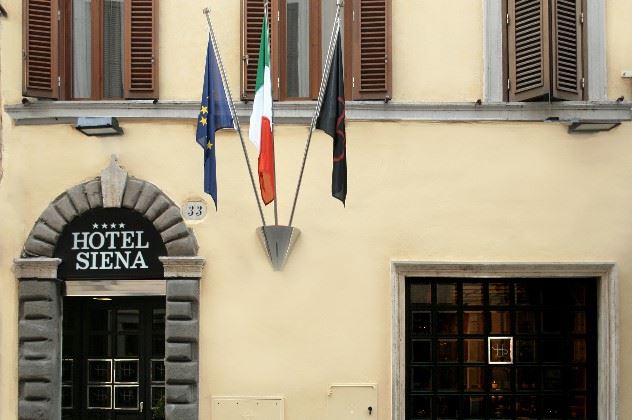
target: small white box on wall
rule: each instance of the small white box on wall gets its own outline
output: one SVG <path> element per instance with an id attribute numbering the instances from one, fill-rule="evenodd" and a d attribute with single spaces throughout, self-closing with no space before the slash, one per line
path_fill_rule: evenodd
<path id="1" fill-rule="evenodd" d="M 212 397 L 212 405 L 211 416 L 212 420 L 284 420 L 284 397 Z"/>
<path id="2" fill-rule="evenodd" d="M 334 384 L 330 386 L 328 394 L 327 411 L 327 420 L 377 420 L 378 416 L 377 403 L 377 384 L 373 383 L 360 383 L 353 384 Z"/>

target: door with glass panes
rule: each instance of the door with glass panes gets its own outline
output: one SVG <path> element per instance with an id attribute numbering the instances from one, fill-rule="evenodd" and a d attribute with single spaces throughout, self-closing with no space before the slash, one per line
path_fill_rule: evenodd
<path id="1" fill-rule="evenodd" d="M 165 384 L 164 353 L 165 297 L 130 298 L 126 297 L 97 297 L 79 298 L 67 297 L 63 303 L 62 418 L 70 420 L 151 420 L 164 418 L 164 396 Z"/>

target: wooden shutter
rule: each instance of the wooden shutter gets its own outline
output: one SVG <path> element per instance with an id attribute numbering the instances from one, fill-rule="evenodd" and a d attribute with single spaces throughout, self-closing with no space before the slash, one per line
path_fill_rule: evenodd
<path id="1" fill-rule="evenodd" d="M 548 0 L 509 0 L 508 15 L 508 39 L 509 101 L 523 101 L 537 98 L 550 93 L 549 36 Z"/>
<path id="2" fill-rule="evenodd" d="M 352 48 L 352 100 L 366 100 L 370 99 L 391 100 L 391 70 L 392 66 L 391 47 L 391 0 L 353 0 L 352 5 L 353 9 Z"/>
<path id="3" fill-rule="evenodd" d="M 126 22 L 125 31 L 125 97 L 129 99 L 151 99 L 158 98 L 158 0 L 125 0 L 125 18 Z"/>
<path id="4" fill-rule="evenodd" d="M 58 99 L 59 95 L 58 39 L 59 25 L 58 15 L 59 9 L 58 0 L 24 0 L 23 67 L 23 95 L 42 98 Z"/>
<path id="5" fill-rule="evenodd" d="M 255 92 L 257 68 L 260 43 L 261 29 L 264 13 L 264 0 L 242 0 L 242 16 L 241 49 L 242 64 L 241 69 L 241 100 L 253 100 Z M 278 22 L 277 16 L 279 16 L 279 1 L 269 1 L 268 6 L 268 12 L 270 33 L 271 73 L 273 95 L 273 99 L 279 99 L 279 88 L 276 82 L 279 76 L 279 69 L 280 59 L 279 55 Z"/>
<path id="6" fill-rule="evenodd" d="M 555 99 L 572 100 L 583 100 L 583 83 L 582 12 L 582 0 L 552 0 L 552 16 L 553 38 L 552 49 L 553 71 L 553 95 Z"/>

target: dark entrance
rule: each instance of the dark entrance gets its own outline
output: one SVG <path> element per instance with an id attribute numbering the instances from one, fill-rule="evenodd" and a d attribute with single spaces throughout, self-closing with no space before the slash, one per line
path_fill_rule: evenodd
<path id="1" fill-rule="evenodd" d="M 502 419 L 523 420 L 556 419 L 597 419 L 597 413 L 597 294 L 596 279 L 543 279 L 489 280 L 408 278 L 406 284 L 406 420 L 437 419 Z"/>
<path id="2" fill-rule="evenodd" d="M 62 419 L 83 420 L 147 420 L 164 418 L 164 410 L 161 414 L 156 407 L 162 406 L 165 389 L 164 350 L 165 336 L 165 297 L 145 297 L 141 298 L 121 297 L 106 298 L 102 297 L 75 298 L 67 296 L 63 303 Z"/>

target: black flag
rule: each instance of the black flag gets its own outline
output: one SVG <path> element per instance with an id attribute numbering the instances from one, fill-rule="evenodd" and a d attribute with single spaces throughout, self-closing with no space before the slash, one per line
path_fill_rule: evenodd
<path id="1" fill-rule="evenodd" d="M 338 32 L 337 39 L 320 113 L 315 127 L 324 131 L 333 138 L 333 160 L 332 183 L 332 196 L 345 203 L 347 188 L 346 136 L 345 131 L 345 105 L 344 88 L 343 63 L 340 32 Z"/>

